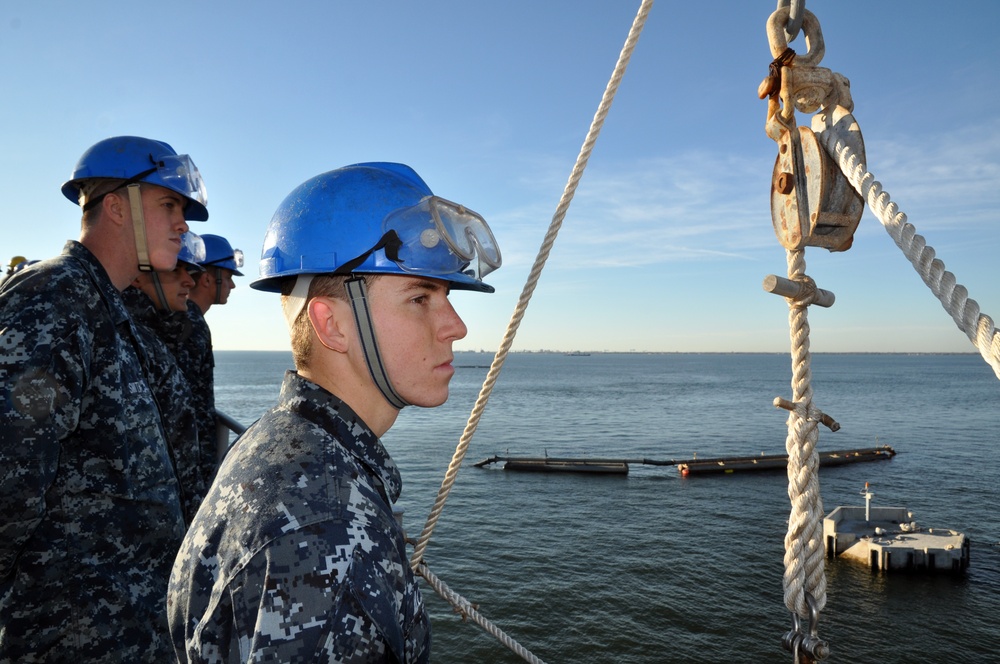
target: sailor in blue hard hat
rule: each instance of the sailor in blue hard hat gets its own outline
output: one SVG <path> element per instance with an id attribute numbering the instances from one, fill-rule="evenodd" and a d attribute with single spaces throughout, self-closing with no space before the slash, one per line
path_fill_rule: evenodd
<path id="1" fill-rule="evenodd" d="M 199 264 L 205 269 L 192 292 L 191 298 L 199 307 L 204 315 L 212 305 L 225 305 L 228 301 L 230 293 L 236 286 L 232 276 L 244 276 L 238 269 L 243 267 L 244 257 L 242 250 L 234 249 L 226 238 L 212 234 L 201 234 L 205 247 L 205 257 Z"/>
<path id="2" fill-rule="evenodd" d="M 360 277 L 379 275 L 426 277 L 443 283 L 445 295 L 450 290 L 494 291 L 482 278 L 501 265 L 500 250 L 485 219 L 463 206 L 433 195 L 426 183 L 407 165 L 380 162 L 353 165 L 312 178 L 293 191 L 275 212 L 265 237 L 260 266 L 260 278 L 251 284 L 252 289 L 282 292 L 286 320 L 293 335 L 293 352 L 297 352 L 295 335 L 307 336 L 308 316 L 300 316 L 312 296 L 311 283 L 317 275 L 353 277 L 344 282 L 374 385 L 391 405 L 398 409 L 412 402 L 397 391 L 386 369 L 365 294 L 371 282 Z"/>
<path id="3" fill-rule="evenodd" d="M 0 482 L 0 510 L 6 518 L 0 553 L 4 569 L 0 592 L 0 661 L 172 661 L 175 657 L 165 632 L 166 608 L 163 596 L 176 550 L 185 531 L 177 474 L 162 426 L 160 404 L 152 389 L 148 350 L 120 294 L 142 271 L 174 270 L 189 220 L 207 220 L 205 188 L 191 159 L 161 141 L 132 136 L 105 139 L 85 150 L 62 189 L 63 195 L 82 208 L 79 241 L 67 241 L 61 254 L 9 276 L 0 286 L 0 345 L 5 351 L 0 380 L 0 466 L 13 481 Z"/>
<path id="4" fill-rule="evenodd" d="M 380 440 L 406 404 L 431 407 L 445 402 L 453 372 L 454 345 L 468 330 L 448 299 L 452 290 L 493 291 L 481 278 L 501 264 L 497 243 L 483 218 L 463 206 L 438 197 L 410 167 L 393 163 L 364 163 L 315 176 L 291 192 L 275 213 L 265 236 L 259 278 L 250 287 L 281 294 L 297 369 L 286 373 L 278 404 L 247 429 L 226 457 L 178 553 L 168 593 L 171 629 L 179 653 L 237 653 L 245 661 L 390 661 L 422 664 L 431 660 L 429 617 L 406 554 L 405 537 L 391 510 L 401 491 L 401 474 Z"/>
<path id="5" fill-rule="evenodd" d="M 177 258 L 176 267 L 172 270 L 143 272 L 134 280 L 133 285 L 143 291 L 152 302 L 156 309 L 162 312 L 187 312 L 189 297 L 198 277 L 205 271 L 200 264 L 205 254 L 205 244 L 198 234 L 189 231 L 182 236 L 182 246 Z"/>
<path id="6" fill-rule="evenodd" d="M 161 141 L 131 136 L 121 136 L 98 142 L 82 155 L 69 179 L 61 188 L 65 197 L 82 207 L 85 233 L 99 206 L 115 203 L 107 209 L 113 219 L 128 220 L 128 225 L 121 224 L 123 232 L 132 234 L 135 256 L 119 251 L 112 258 L 130 270 L 133 262 L 143 271 L 172 270 L 181 247 L 181 235 L 188 230 L 187 220 L 204 221 L 208 219 L 206 188 L 198 170 L 188 155 L 178 155 L 171 146 Z M 134 277 L 130 277 L 120 288 L 127 286 Z"/>
<path id="7" fill-rule="evenodd" d="M 178 338 L 173 348 L 183 372 L 191 388 L 197 412 L 199 435 L 204 441 L 216 440 L 216 418 L 214 376 L 214 357 L 212 333 L 205 315 L 213 305 L 227 305 L 230 293 L 235 286 L 234 276 L 242 276 L 243 252 L 234 248 L 226 238 L 212 234 L 201 234 L 204 245 L 204 255 L 197 261 L 203 272 L 195 276 L 195 282 L 189 293 L 186 316 L 189 323 L 189 333 L 183 338 Z M 215 465 L 205 466 L 205 476 L 209 482 L 215 470 Z M 220 449 L 213 456 L 217 458 L 225 453 L 225 449 Z"/>

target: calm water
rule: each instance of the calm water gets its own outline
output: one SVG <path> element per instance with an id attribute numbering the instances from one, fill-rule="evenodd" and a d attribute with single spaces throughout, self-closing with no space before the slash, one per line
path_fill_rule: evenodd
<path id="1" fill-rule="evenodd" d="M 503 630 L 546 662 L 791 662 L 780 641 L 792 622 L 782 600 L 783 543 L 789 507 L 784 473 L 681 478 L 674 467 L 632 466 L 628 477 L 559 476 L 474 468 L 472 463 L 496 454 L 672 459 L 784 452 L 785 413 L 771 406 L 774 396 L 791 397 L 788 356 L 743 354 L 592 355 L 514 354 L 508 359 L 424 558 L 434 572 Z M 847 561 L 827 561 L 828 599 L 818 630 L 833 650 L 828 662 L 1000 662 L 1000 456 L 997 452 L 1000 417 L 1000 382 L 976 355 L 815 355 L 812 364 L 816 405 L 842 424 L 837 434 L 821 427 L 820 450 L 890 444 L 899 454 L 891 461 L 825 469 L 819 474 L 825 511 L 840 505 L 864 505 L 859 490 L 869 481 L 875 493 L 874 504 L 907 506 L 921 525 L 962 530 L 972 538 L 972 564 L 965 578 L 880 575 Z M 405 522 L 411 536 L 419 535 L 493 356 L 488 354 L 460 353 L 449 403 L 435 410 L 406 409 L 384 441 L 403 473 Z M 218 408 L 248 424 L 276 400 L 283 370 L 291 366 L 290 353 L 217 352 L 216 385 Z M 426 586 L 434 633 L 434 662 L 522 662 L 476 625 L 464 623 Z"/>

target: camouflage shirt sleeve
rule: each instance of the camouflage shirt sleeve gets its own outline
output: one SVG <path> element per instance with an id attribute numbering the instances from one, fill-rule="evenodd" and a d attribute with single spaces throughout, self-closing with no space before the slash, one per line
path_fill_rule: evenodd
<path id="1" fill-rule="evenodd" d="M 428 662 L 431 633 L 419 589 L 408 564 L 402 532 L 390 509 L 400 490 L 398 471 L 376 437 L 335 397 L 291 373 L 283 386 L 281 404 L 254 424 L 234 446 L 187 535 L 174 566 L 167 603 L 172 635 L 180 661 L 201 662 L 267 661 L 313 661 L 358 664 L 373 662 Z"/>
<path id="2" fill-rule="evenodd" d="M 0 499 L 4 518 L 0 525 L 0 577 L 8 576 L 19 553 L 42 519 L 46 510 L 45 494 L 53 482 L 58 466 L 61 441 L 75 430 L 79 421 L 85 383 L 88 377 L 87 355 L 93 343 L 90 326 L 80 324 L 81 313 L 74 305 L 52 297 L 36 297 L 27 288 L 23 290 L 6 290 L 0 297 L 0 387 L 3 407 L 0 413 L 0 461 L 3 465 Z M 12 286 L 15 279 L 8 279 L 4 286 Z"/>

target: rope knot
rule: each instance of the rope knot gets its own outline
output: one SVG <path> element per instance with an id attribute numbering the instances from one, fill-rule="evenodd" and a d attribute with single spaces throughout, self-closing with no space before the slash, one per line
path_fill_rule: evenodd
<path id="1" fill-rule="evenodd" d="M 801 291 L 799 296 L 795 302 L 799 306 L 808 306 L 816 301 L 817 293 L 817 287 L 815 281 L 807 275 L 803 275 L 801 278 L 797 279 L 801 285 Z"/>
<path id="2" fill-rule="evenodd" d="M 815 406 L 810 402 L 807 404 L 801 401 L 794 402 L 776 396 L 772 404 L 777 408 L 781 408 L 794 413 L 800 419 L 804 421 L 812 421 L 819 422 L 828 427 L 831 431 L 835 432 L 840 429 L 840 424 L 830 416 Z"/>
<path id="3" fill-rule="evenodd" d="M 786 66 L 792 66 L 796 54 L 794 50 L 787 46 L 782 53 L 769 64 L 769 71 L 767 76 L 758 88 L 758 94 L 760 99 L 768 98 L 773 99 L 777 98 L 781 90 L 782 68 Z"/>

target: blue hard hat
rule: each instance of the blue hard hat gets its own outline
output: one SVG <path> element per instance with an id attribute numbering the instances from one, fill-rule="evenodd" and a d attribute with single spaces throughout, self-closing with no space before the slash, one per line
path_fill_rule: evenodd
<path id="1" fill-rule="evenodd" d="M 243 266 L 243 252 L 232 247 L 228 240 L 221 236 L 210 234 L 202 234 L 201 238 L 205 247 L 205 256 L 203 260 L 198 262 L 205 267 L 220 267 L 228 269 L 235 275 L 240 276 L 244 275 L 237 269 Z"/>
<path id="2" fill-rule="evenodd" d="M 188 155 L 179 155 L 168 143 L 140 137 L 122 136 L 105 139 L 92 146 L 81 157 L 67 182 L 62 185 L 62 193 L 74 203 L 79 203 L 81 183 L 91 179 L 108 178 L 147 183 L 163 187 L 180 194 L 186 198 L 185 215 L 186 220 L 203 221 L 208 219 L 206 188 L 198 170 Z"/>
<path id="3" fill-rule="evenodd" d="M 396 163 L 374 162 L 351 165 L 311 178 L 291 192 L 279 206 L 270 223 L 265 236 L 259 270 L 260 278 L 249 285 L 257 290 L 279 292 L 283 279 L 303 274 L 392 274 L 433 277 L 447 281 L 452 288 L 493 293 L 494 288 L 482 282 L 480 278 L 500 265 L 500 255 L 495 239 L 482 217 L 464 207 L 434 196 L 426 183 L 408 166 Z"/>
<path id="4" fill-rule="evenodd" d="M 181 236 L 182 247 L 177 257 L 178 262 L 184 263 L 188 268 L 189 273 L 193 271 L 198 272 L 204 271 L 202 264 L 205 259 L 207 243 L 202 239 L 205 237 L 189 231 Z"/>

